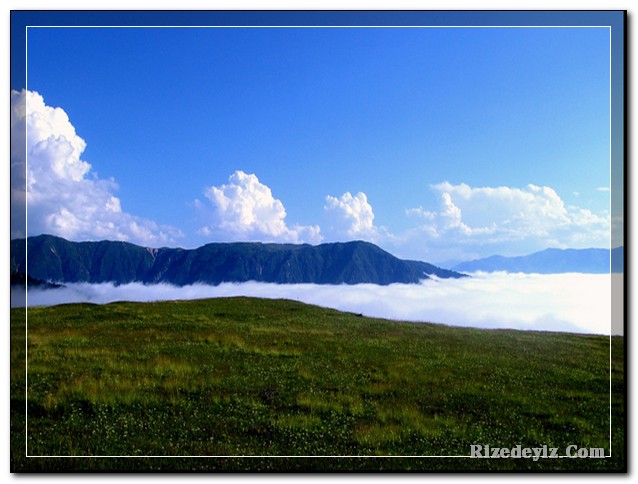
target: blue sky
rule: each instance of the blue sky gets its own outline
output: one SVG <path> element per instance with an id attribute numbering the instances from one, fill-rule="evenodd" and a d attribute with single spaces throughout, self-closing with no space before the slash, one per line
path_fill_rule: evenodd
<path id="1" fill-rule="evenodd" d="M 518 255 L 549 247 L 608 247 L 610 230 L 609 103 L 609 28 L 30 28 L 28 32 L 27 93 L 14 93 L 15 105 L 26 100 L 28 112 L 37 111 L 29 128 L 29 140 L 43 143 L 30 154 L 29 235 L 51 231 L 75 240 L 114 238 L 155 246 L 195 246 L 217 240 L 252 240 L 315 243 L 354 239 L 367 239 L 402 257 L 435 261 L 476 258 L 493 254 Z M 14 176 L 11 193 L 18 190 L 24 180 Z M 61 108 L 69 119 L 60 119 L 51 108 Z M 12 236 L 24 235 L 15 223 Z"/>

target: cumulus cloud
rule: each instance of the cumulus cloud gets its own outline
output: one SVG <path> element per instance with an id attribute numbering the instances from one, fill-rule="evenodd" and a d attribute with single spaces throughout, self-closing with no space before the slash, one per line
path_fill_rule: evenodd
<path id="1" fill-rule="evenodd" d="M 431 187 L 439 196 L 439 210 L 430 212 L 421 207 L 408 209 L 405 214 L 420 220 L 420 233 L 428 236 L 430 242 L 443 241 L 447 244 L 481 245 L 486 246 L 518 242 L 520 247 L 529 247 L 529 250 L 550 247 L 570 247 L 609 246 L 610 217 L 608 213 L 596 214 L 589 210 L 573 206 L 566 206 L 556 191 L 549 187 L 542 187 L 531 184 L 523 188 L 501 187 L 471 187 L 466 184 L 453 185 L 445 181 Z"/>
<path id="2" fill-rule="evenodd" d="M 147 245 L 153 245 L 172 241 L 182 236 L 180 231 L 172 227 L 159 225 L 152 221 L 141 218 L 122 211 L 121 202 L 114 194 L 118 187 L 114 180 L 99 179 L 91 170 L 91 165 L 80 158 L 87 144 L 76 132 L 64 110 L 46 105 L 42 96 L 35 91 L 11 91 L 11 201 L 11 237 L 21 237 L 43 233 L 48 233 L 75 240 L 113 239 L 124 240 Z M 28 229 L 25 211 L 28 206 Z"/>
<path id="3" fill-rule="evenodd" d="M 294 225 L 290 227 L 285 223 L 286 211 L 282 202 L 274 198 L 270 188 L 260 182 L 256 175 L 237 171 L 230 176 L 228 183 L 220 186 L 212 186 L 204 192 L 212 207 L 212 213 L 198 200 L 194 203 L 213 220 L 199 230 L 200 234 L 221 240 L 260 241 L 301 243 L 300 242 L 318 243 L 322 239 L 319 226 L 306 226 Z"/>
<path id="4" fill-rule="evenodd" d="M 373 209 L 367 198 L 366 193 L 360 192 L 353 196 L 349 191 L 338 198 L 330 195 L 326 196 L 324 209 L 330 217 L 332 224 L 331 230 L 338 236 L 377 242 L 384 236 L 389 236 L 385 230 L 374 225 L 374 217 Z"/>
<path id="5" fill-rule="evenodd" d="M 121 300 L 145 301 L 206 298 L 212 297 L 249 296 L 268 298 L 285 298 L 336 309 L 396 320 L 425 321 L 461 326 L 608 334 L 622 334 L 622 320 L 615 321 L 611 330 L 611 279 L 609 275 L 572 274 L 538 275 L 497 273 L 487 274 L 476 273 L 471 278 L 426 280 L 419 284 L 394 284 L 387 286 L 367 284 L 351 285 L 321 285 L 307 284 L 281 285 L 252 282 L 246 283 L 225 283 L 218 286 L 196 285 L 181 287 L 166 285 L 145 285 L 137 283 L 117 286 L 110 284 L 69 284 L 63 289 L 43 290 L 29 289 L 29 305 L 46 305 L 74 302 L 106 303 Z M 14 297 L 11 304 L 19 305 L 20 297 Z"/>

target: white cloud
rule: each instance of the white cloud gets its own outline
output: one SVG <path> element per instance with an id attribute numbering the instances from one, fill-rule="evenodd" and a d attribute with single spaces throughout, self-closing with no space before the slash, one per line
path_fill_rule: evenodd
<path id="1" fill-rule="evenodd" d="M 69 302 L 105 303 L 120 300 L 146 301 L 239 296 L 250 296 L 268 298 L 285 298 L 370 316 L 397 320 L 428 321 L 451 325 L 487 328 L 504 328 L 610 334 L 611 324 L 611 279 L 609 275 L 573 274 L 537 275 L 496 273 L 486 274 L 479 273 L 470 278 L 427 280 L 419 284 L 396 284 L 381 286 L 371 284 L 347 285 L 325 285 L 305 284 L 283 285 L 260 283 L 225 283 L 218 286 L 196 285 L 180 287 L 165 284 L 147 285 L 136 283 L 117 286 L 110 284 L 68 284 L 64 289 L 46 290 L 29 290 L 29 305 L 48 305 Z M 614 334 L 622 333 L 622 321 L 614 321 Z M 19 304 L 20 296 L 14 293 L 11 304 Z"/>
<path id="2" fill-rule="evenodd" d="M 205 214 L 213 221 L 200 229 L 199 234 L 214 237 L 219 240 L 262 241 L 298 243 L 302 242 L 317 243 L 321 241 L 320 228 L 316 226 L 305 226 L 295 225 L 288 227 L 285 220 L 286 212 L 283 203 L 279 200 L 274 198 L 270 188 L 260 182 L 256 175 L 237 171 L 229 177 L 229 182 L 218 187 L 213 185 L 205 191 L 205 195 L 212 205 L 212 213 Z M 207 213 L 206 207 L 197 199 L 194 205 Z"/>
<path id="3" fill-rule="evenodd" d="M 419 228 L 408 234 L 406 238 L 424 237 L 431 247 L 436 248 L 439 243 L 449 247 L 458 245 L 476 249 L 484 256 L 486 251 L 493 253 L 514 243 L 524 253 L 552 246 L 559 247 L 572 247 L 609 246 L 610 217 L 608 213 L 595 214 L 589 210 L 573 206 L 566 206 L 554 189 L 530 184 L 523 188 L 501 187 L 471 187 L 466 184 L 453 185 L 446 182 L 431 186 L 439 198 L 439 210 L 430 212 L 421 207 L 408 209 L 405 213 L 420 220 Z"/>
<path id="4" fill-rule="evenodd" d="M 374 225 L 374 213 L 365 193 L 360 192 L 353 196 L 349 191 L 338 198 L 330 195 L 326 196 L 324 208 L 331 218 L 332 225 L 331 229 L 338 236 L 377 242 L 384 231 Z"/>
<path id="5" fill-rule="evenodd" d="M 434 220 L 438 214 L 435 212 L 426 210 L 421 207 L 416 208 L 410 208 L 406 209 L 406 216 L 413 216 L 425 219 L 426 220 Z"/>
<path id="6" fill-rule="evenodd" d="M 610 192 L 610 188 L 608 187 L 597 187 L 596 189 L 597 191 L 606 192 Z"/>
<path id="7" fill-rule="evenodd" d="M 182 236 L 181 232 L 173 227 L 159 226 L 155 222 L 137 217 L 122 211 L 120 200 L 112 194 L 118 187 L 113 180 L 98 179 L 91 171 L 91 165 L 80 158 L 87 144 L 76 132 L 64 110 L 46 105 L 42 96 L 35 91 L 11 91 L 11 199 L 12 237 L 23 237 L 27 235 L 24 206 L 28 206 L 28 235 L 47 233 L 74 240 L 115 239 L 150 245 L 168 242 Z"/>

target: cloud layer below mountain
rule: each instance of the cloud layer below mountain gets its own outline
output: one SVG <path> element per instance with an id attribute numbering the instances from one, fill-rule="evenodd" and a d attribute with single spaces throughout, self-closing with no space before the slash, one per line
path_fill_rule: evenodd
<path id="1" fill-rule="evenodd" d="M 420 284 L 395 284 L 387 286 L 364 284 L 351 286 L 302 284 L 282 285 L 251 282 L 247 283 L 226 283 L 218 286 L 196 285 L 181 287 L 162 284 L 158 285 L 131 284 L 116 286 L 109 284 L 70 284 L 64 289 L 44 290 L 29 290 L 28 306 L 79 302 L 106 303 L 121 300 L 143 301 L 189 299 L 237 296 L 251 296 L 267 298 L 285 298 L 370 316 L 399 320 L 428 321 L 458 326 L 468 326 L 484 328 L 512 328 L 516 329 L 606 334 L 621 334 L 622 322 L 615 322 L 611 331 L 611 279 L 609 275 L 572 274 L 540 275 L 494 273 L 490 274 L 478 273 L 472 277 L 454 280 L 427 280 Z M 20 305 L 20 294 L 14 293 L 12 299 L 12 305 Z"/>

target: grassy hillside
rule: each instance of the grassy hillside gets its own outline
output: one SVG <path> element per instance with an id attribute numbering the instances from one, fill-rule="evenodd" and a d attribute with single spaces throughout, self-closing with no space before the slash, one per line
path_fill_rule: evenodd
<path id="1" fill-rule="evenodd" d="M 506 447 L 569 446 L 609 448 L 609 339 L 599 336 L 459 328 L 437 325 L 389 322 L 283 300 L 232 298 L 194 301 L 149 303 L 80 304 L 28 309 L 28 342 L 25 343 L 25 309 L 11 309 L 11 470 L 517 470 L 521 469 L 618 470 L 625 467 L 623 338 L 613 338 L 612 409 L 612 459 L 544 459 L 394 458 L 385 457 L 365 458 L 164 458 L 143 456 L 431 456 L 469 455 L 472 444 Z M 26 438 L 30 456 L 141 456 L 137 458 L 24 458 Z M 25 345 L 28 349 L 28 398 L 25 403 Z M 29 416 L 25 435 L 25 412 Z"/>

